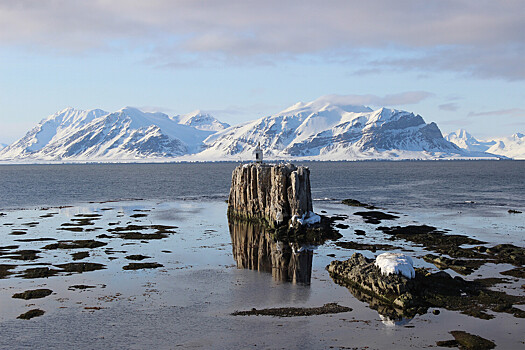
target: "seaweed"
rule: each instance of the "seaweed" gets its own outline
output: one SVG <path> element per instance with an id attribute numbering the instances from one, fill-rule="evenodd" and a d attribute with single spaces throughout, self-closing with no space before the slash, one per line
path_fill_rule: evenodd
<path id="1" fill-rule="evenodd" d="M 309 308 L 303 307 L 289 307 L 275 308 L 259 309 L 253 308 L 248 311 L 235 311 L 230 315 L 237 316 L 249 316 L 253 315 L 258 316 L 291 317 L 312 316 L 314 315 L 331 314 L 339 313 L 348 312 L 352 311 L 352 308 L 347 307 L 339 305 L 336 303 L 327 303 L 320 307 L 313 307 Z"/>
<path id="2" fill-rule="evenodd" d="M 42 249 L 50 250 L 59 249 L 72 249 L 89 248 L 91 249 L 107 245 L 108 244 L 103 242 L 92 240 L 76 240 L 74 241 L 62 241 L 44 246 Z"/>
<path id="3" fill-rule="evenodd" d="M 27 290 L 21 293 L 15 293 L 11 298 L 15 298 L 27 300 L 34 299 L 43 298 L 52 294 L 53 291 L 49 289 L 36 289 L 32 290 Z"/>
<path id="4" fill-rule="evenodd" d="M 150 262 L 146 263 L 131 263 L 122 267 L 125 270 L 132 270 L 145 269 L 149 269 L 163 267 L 163 265 L 155 262 Z"/>
<path id="5" fill-rule="evenodd" d="M 30 310 L 25 313 L 18 316 L 17 319 L 21 319 L 28 320 L 32 318 L 41 316 L 45 314 L 45 311 L 38 309 L 34 309 Z"/>

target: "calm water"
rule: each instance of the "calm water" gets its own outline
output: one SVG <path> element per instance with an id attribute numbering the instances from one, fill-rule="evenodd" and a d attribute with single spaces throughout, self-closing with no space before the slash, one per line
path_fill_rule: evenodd
<path id="1" fill-rule="evenodd" d="M 354 198 L 380 206 L 422 208 L 465 206 L 474 202 L 478 205 L 525 207 L 525 161 L 441 161 L 434 162 L 313 162 L 304 164 L 310 167 L 313 199 L 335 199 Z M 229 191 L 232 170 L 239 163 L 184 163 L 180 164 L 97 164 L 75 165 L 0 165 L 0 209 L 76 204 L 84 202 L 130 199 L 138 199 L 167 201 L 183 199 L 226 199 Z"/>
<path id="2" fill-rule="evenodd" d="M 7 264 L 12 273 L 0 281 L 0 348 L 144 349 L 203 348 L 221 349 L 250 347 L 304 349 L 346 348 L 397 349 L 434 347 L 437 341 L 451 339 L 450 330 L 463 330 L 492 340 L 502 349 L 523 348 L 524 321 L 505 313 L 495 313 L 493 320 L 483 320 L 441 308 L 439 315 L 430 312 L 399 323 L 384 317 L 348 290 L 334 283 L 325 268 L 331 261 L 348 259 L 356 250 L 340 248 L 330 241 L 320 246 L 303 260 L 298 256 L 297 267 L 308 265 L 307 284 L 290 283 L 281 272 L 268 267 L 261 252 L 278 244 L 259 240 L 252 231 L 238 232 L 228 222 L 225 214 L 232 170 L 238 163 L 202 163 L 196 164 L 0 165 L 0 265 Z M 525 247 L 525 214 L 511 214 L 506 211 L 511 208 L 525 211 L 524 161 L 455 161 L 451 162 L 366 162 L 344 163 L 321 162 L 305 163 L 310 167 L 314 209 L 327 215 L 344 215 L 341 240 L 372 244 L 396 244 L 395 252 L 409 253 L 417 266 L 437 271 L 437 267 L 424 261 L 423 256 L 430 253 L 418 244 L 402 241 L 393 242 L 373 225 L 353 213 L 364 209 L 342 205 L 339 199 L 352 198 L 398 212 L 399 219 L 381 225 L 426 224 L 487 242 L 487 247 L 504 242 Z M 284 306 L 315 307 L 334 301 L 354 310 L 342 314 L 287 318 L 231 316 L 232 311 Z M 21 272 L 36 267 L 56 268 L 71 261 L 76 250 L 89 254 L 79 262 L 103 264 L 105 269 L 80 273 L 60 273 L 53 277 L 21 278 Z M 174 226 L 167 238 L 142 240 L 118 237 L 111 229 L 123 228 L 133 230 L 142 225 L 141 233 L 154 233 L 153 224 Z M 58 241 L 100 240 L 106 245 L 90 249 L 45 249 L 45 245 Z M 511 269 L 512 265 L 487 263 L 466 278 L 502 277 L 499 272 Z M 523 295 L 524 278 L 507 278 L 494 289 L 510 294 Z M 146 255 L 145 261 L 162 264 L 160 268 L 131 271 L 125 270 L 131 255 Z M 28 301 L 12 298 L 12 294 L 38 288 L 50 288 L 54 293 L 47 297 Z M 33 308 L 44 310 L 43 316 L 27 321 L 15 317 Z M 65 229 L 80 217 L 92 217 L 93 223 L 83 223 L 73 231 Z M 37 251 L 36 259 L 28 261 L 17 259 L 16 252 Z M 370 259 L 383 251 L 358 250 Z M 366 236 L 355 236 L 356 229 L 366 232 Z M 86 290 L 74 288 L 79 285 L 91 286 Z M 44 208 L 68 205 L 73 207 Z"/>

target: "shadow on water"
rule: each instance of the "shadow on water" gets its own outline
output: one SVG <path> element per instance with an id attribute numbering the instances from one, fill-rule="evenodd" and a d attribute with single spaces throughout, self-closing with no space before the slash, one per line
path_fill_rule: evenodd
<path id="1" fill-rule="evenodd" d="M 270 231 L 264 227 L 252 222 L 233 220 L 229 220 L 229 228 L 232 241 L 233 253 L 238 268 L 255 270 L 265 272 L 272 273 L 274 280 L 309 285 L 311 280 L 313 253 L 317 246 L 305 243 L 289 242 L 274 240 Z"/>

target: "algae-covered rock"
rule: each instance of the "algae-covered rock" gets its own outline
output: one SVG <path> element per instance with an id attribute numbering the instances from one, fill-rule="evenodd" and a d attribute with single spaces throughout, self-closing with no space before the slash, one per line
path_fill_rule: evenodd
<path id="1" fill-rule="evenodd" d="M 252 315 L 259 316 L 291 317 L 308 316 L 327 314 L 332 314 L 352 311 L 351 308 L 339 305 L 336 303 L 328 303 L 320 307 L 303 308 L 299 307 L 267 308 L 269 309 L 256 309 L 254 308 L 248 311 L 237 311 L 231 314 L 237 316 L 248 316 Z"/>
<path id="2" fill-rule="evenodd" d="M 525 318 L 525 312 L 513 305 L 525 305 L 525 296 L 511 295 L 490 289 L 494 284 L 501 283 L 501 279 L 490 279 L 467 281 L 459 277 L 452 278 L 447 272 L 428 273 L 425 269 L 415 268 L 415 278 L 409 279 L 399 275 L 382 275 L 378 267 L 374 266 L 374 260 L 367 258 L 356 252 L 348 261 L 332 261 L 327 269 L 335 282 L 347 287 L 355 295 L 355 290 L 368 294 L 369 298 L 361 297 L 367 301 L 376 304 L 383 304 L 382 308 L 386 310 L 387 315 L 412 316 L 417 313 L 426 312 L 427 307 L 444 308 L 461 312 L 471 316 L 483 319 L 490 319 L 494 317 L 487 310 L 509 313 L 518 318 Z M 377 305 L 374 309 L 381 309 Z"/>
<path id="3" fill-rule="evenodd" d="M 51 250 L 58 249 L 71 249 L 90 248 L 92 249 L 107 245 L 107 243 L 102 242 L 94 240 L 74 240 L 72 241 L 60 241 L 56 243 L 49 244 L 41 248 L 44 249 Z"/>
<path id="4" fill-rule="evenodd" d="M 51 294 L 52 294 L 52 290 L 48 289 L 37 289 L 33 290 L 28 290 L 21 293 L 15 293 L 11 298 L 15 298 L 27 300 L 34 299 L 43 298 Z"/>
<path id="5" fill-rule="evenodd" d="M 492 349 L 496 346 L 494 342 L 491 341 L 476 335 L 471 334 L 464 331 L 450 331 L 455 340 L 440 341 L 436 342 L 436 346 L 447 347 L 459 347 L 459 349 L 470 350 L 488 350 Z"/>
<path id="6" fill-rule="evenodd" d="M 51 269 L 47 267 L 39 267 L 35 268 L 29 268 L 23 271 L 21 275 L 18 275 L 21 277 L 27 279 L 41 278 L 45 278 L 57 275 L 57 274 L 62 271 L 54 269 Z"/>
<path id="7" fill-rule="evenodd" d="M 60 264 L 55 266 L 62 268 L 61 269 L 65 272 L 73 272 L 80 273 L 98 270 L 103 269 L 105 269 L 105 265 L 98 263 L 80 262 L 76 262 L 78 263 L 74 263 Z"/>
<path id="8" fill-rule="evenodd" d="M 357 215 L 362 217 L 366 223 L 375 224 L 379 224 L 383 220 L 394 220 L 399 218 L 398 216 L 378 211 L 369 211 L 367 212 L 355 212 L 354 215 Z"/>
<path id="9" fill-rule="evenodd" d="M 32 318 L 41 316 L 45 314 L 45 311 L 38 309 L 32 309 L 23 314 L 20 315 L 16 318 L 21 319 L 28 320 Z"/>
<path id="10" fill-rule="evenodd" d="M 131 263 L 122 267 L 125 270 L 130 270 L 147 269 L 151 269 L 156 268 L 163 267 L 163 265 L 155 262 L 149 262 L 145 263 Z"/>

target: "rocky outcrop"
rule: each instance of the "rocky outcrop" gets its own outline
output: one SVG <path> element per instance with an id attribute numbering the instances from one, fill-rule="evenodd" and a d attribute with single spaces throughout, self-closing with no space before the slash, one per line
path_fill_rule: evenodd
<path id="1" fill-rule="evenodd" d="M 264 220 L 271 228 L 287 223 L 294 218 L 307 219 L 313 213 L 309 174 L 309 168 L 302 166 L 296 166 L 292 164 L 254 164 L 241 165 L 234 169 L 232 176 L 232 183 L 228 203 L 228 216 L 233 217 Z"/>
<path id="2" fill-rule="evenodd" d="M 335 282 L 347 287 L 351 293 L 359 299 L 367 302 L 381 314 L 393 319 L 399 319 L 405 317 L 412 317 L 416 314 L 425 312 L 430 307 L 444 308 L 450 310 L 459 311 L 468 315 L 483 319 L 490 319 L 495 317 L 486 311 L 509 313 L 518 318 L 525 318 L 525 312 L 513 305 L 525 305 L 525 297 L 506 294 L 505 292 L 491 290 L 489 287 L 501 282 L 498 278 L 492 278 L 467 281 L 458 276 L 453 278 L 447 273 L 443 271 L 431 273 L 424 269 L 416 268 L 414 278 L 410 279 L 398 274 L 384 275 L 378 266 L 374 266 L 374 260 L 366 258 L 358 253 L 354 253 L 351 258 L 345 261 L 332 261 L 327 269 Z"/>
<path id="3" fill-rule="evenodd" d="M 385 300 L 385 302 L 392 303 L 402 308 L 407 307 L 407 299 L 411 299 L 410 291 L 414 289 L 414 284 L 412 280 L 399 274 L 390 274 L 386 275 L 382 273 L 380 268 L 374 264 L 374 260 L 368 259 L 356 252 L 351 258 L 346 261 L 332 261 L 327 270 L 332 274 L 357 285 L 366 292 L 373 294 L 377 297 Z M 400 295 L 404 297 L 399 299 Z"/>

